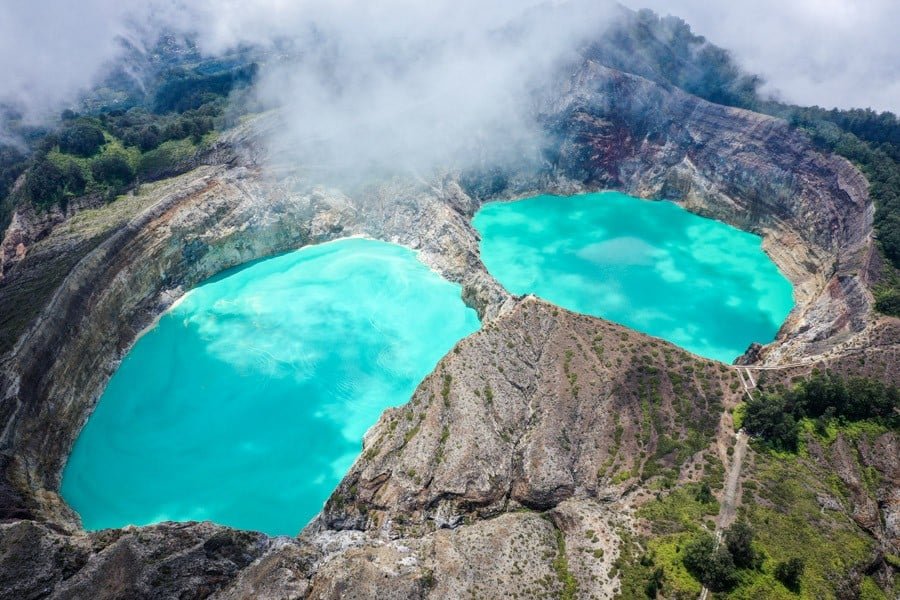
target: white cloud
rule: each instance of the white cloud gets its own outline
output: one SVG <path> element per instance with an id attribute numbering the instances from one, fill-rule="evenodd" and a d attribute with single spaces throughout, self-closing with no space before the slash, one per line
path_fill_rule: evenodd
<path id="1" fill-rule="evenodd" d="M 10 101 L 37 116 L 52 114 L 95 79 L 120 52 L 119 36 L 141 43 L 163 27 L 196 34 L 201 50 L 214 54 L 240 43 L 264 44 L 289 38 L 294 58 L 266 70 L 257 93 L 286 109 L 273 144 L 278 155 L 306 165 L 391 165 L 419 169 L 465 156 L 467 161 L 505 146 L 516 152 L 532 143 L 528 101 L 528 86 L 587 35 L 601 33 L 612 5 L 604 0 L 581 0 L 569 10 L 551 11 L 543 0 L 439 0 L 431 3 L 417 0 L 250 0 L 154 0 L 118 2 L 107 0 L 17 2 L 0 10 L 0 101 Z"/>
<path id="2" fill-rule="evenodd" d="M 109 0 L 96 0 L 80 3 L 57 0 L 38 2 L 23 0 L 11 0 L 0 7 L 0 101 L 16 101 L 33 109 L 37 114 L 48 108 L 55 108 L 62 99 L 70 97 L 94 78 L 102 64 L 117 52 L 116 37 L 126 30 L 127 4 Z"/>
<path id="3" fill-rule="evenodd" d="M 897 40 L 900 29 L 900 3 L 895 0 L 745 0 L 733 2 L 709 2 L 705 0 L 624 0 L 631 9 L 650 8 L 662 14 L 672 14 L 686 20 L 694 31 L 717 45 L 732 50 L 739 62 L 750 72 L 761 74 L 768 82 L 766 90 L 797 104 L 844 108 L 867 107 L 900 113 L 900 44 Z"/>
<path id="4" fill-rule="evenodd" d="M 516 149 L 529 143 L 527 93 L 530 83 L 587 35 L 599 35 L 610 9 L 604 0 L 576 0 L 576 4 L 541 0 L 378 0 L 80 0 L 6 0 L 0 7 L 0 102 L 15 102 L 35 118 L 55 113 L 93 82 L 120 52 L 120 36 L 141 45 L 164 26 L 197 34 L 202 50 L 213 54 L 241 42 L 266 43 L 277 38 L 294 40 L 299 59 L 268 73 L 259 89 L 263 96 L 290 108 L 275 147 L 277 151 L 298 150 L 297 159 L 309 163 L 372 163 L 397 157 L 416 169 L 450 153 L 472 157 L 485 150 L 484 140 Z M 832 0 L 762 1 L 712 4 L 695 0 L 627 0 L 632 7 L 646 6 L 681 16 L 714 43 L 732 49 L 746 69 L 763 74 L 786 99 L 800 103 L 900 110 L 900 46 L 895 41 L 900 19 L 900 4 L 887 0 L 853 2 Z M 546 7 L 563 5 L 564 9 L 549 12 Z"/>

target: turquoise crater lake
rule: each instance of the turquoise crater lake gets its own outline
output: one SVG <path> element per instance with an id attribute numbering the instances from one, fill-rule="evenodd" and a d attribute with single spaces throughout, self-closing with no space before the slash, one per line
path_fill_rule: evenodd
<path id="1" fill-rule="evenodd" d="M 393 244 L 350 238 L 266 259 L 225 273 L 195 288 L 137 342 L 113 377 L 74 446 L 63 476 L 62 494 L 89 530 L 171 520 L 204 520 L 274 534 L 296 535 L 315 515 L 360 451 L 362 437 L 385 408 L 406 402 L 418 384 L 458 340 L 480 328 L 476 313 L 462 303 L 459 286 L 445 281 L 418 260 L 413 251 Z"/>
<path id="2" fill-rule="evenodd" d="M 532 293 L 569 310 L 606 318 L 642 332 L 668 340 L 700 356 L 730 362 L 745 351 L 751 342 L 770 343 L 793 306 L 792 286 L 761 248 L 761 238 L 714 220 L 699 217 L 670 202 L 640 200 L 614 191 L 565 197 L 539 196 L 517 201 L 486 203 L 475 216 L 473 223 L 481 235 L 481 258 L 491 274 L 513 294 Z"/>

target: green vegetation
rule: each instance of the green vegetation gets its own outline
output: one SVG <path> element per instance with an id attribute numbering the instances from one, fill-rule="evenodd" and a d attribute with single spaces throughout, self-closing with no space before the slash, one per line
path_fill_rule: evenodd
<path id="1" fill-rule="evenodd" d="M 804 562 L 802 558 L 794 557 L 776 564 L 774 571 L 775 578 L 779 580 L 784 586 L 795 593 L 799 592 L 801 578 L 804 568 Z"/>
<path id="2" fill-rule="evenodd" d="M 745 470 L 743 507 L 737 522 L 725 531 L 717 550 L 712 538 L 710 517 L 717 512 L 718 505 L 701 502 L 705 495 L 702 483 L 677 488 L 644 505 L 635 513 L 653 533 L 651 537 L 635 540 L 625 536 L 621 554 L 616 563 L 622 582 L 621 598 L 636 599 L 651 597 L 648 592 L 658 592 L 666 598 L 697 598 L 702 583 L 706 583 L 718 598 L 748 600 L 760 598 L 787 599 L 798 597 L 812 599 L 834 597 L 838 589 L 846 589 L 848 574 L 865 568 L 874 558 L 874 541 L 840 511 L 822 510 L 817 498 L 830 495 L 844 502 L 849 491 L 813 460 L 803 455 L 770 451 L 756 454 Z M 869 436 L 879 428 L 864 423 L 841 426 L 840 431 L 846 438 Z M 871 587 L 873 595 L 880 592 L 875 584 L 862 581 L 860 593 Z"/>
<path id="3" fill-rule="evenodd" d="M 182 70 L 176 70 L 169 73 L 166 81 L 160 86 L 155 95 L 154 102 L 154 112 L 163 113 L 172 111 L 183 112 L 200 107 L 227 95 L 236 88 L 246 86 L 253 82 L 258 73 L 258 65 L 252 64 L 222 73 L 207 75 L 197 72 L 190 72 Z"/>
<path id="4" fill-rule="evenodd" d="M 101 156 L 91 164 L 91 172 L 95 181 L 99 183 L 105 184 L 112 188 L 123 187 L 132 182 L 135 176 L 135 170 L 123 154 L 115 153 L 117 154 L 108 154 Z"/>
<path id="5" fill-rule="evenodd" d="M 695 499 L 702 504 L 710 504 L 716 501 L 713 495 L 710 487 L 708 483 L 704 481 L 700 485 L 695 495 Z"/>
<path id="6" fill-rule="evenodd" d="M 647 597 L 652 599 L 656 598 L 662 586 L 663 575 L 664 573 L 661 568 L 657 567 L 652 573 L 648 581 L 645 586 L 644 590 Z"/>
<path id="7" fill-rule="evenodd" d="M 6 198 L 9 192 L 16 180 L 27 167 L 27 158 L 20 148 L 0 145 L 0 199 Z M 0 218 L 0 226 L 4 226 L 4 221 Z M 1 216 L 5 211 L 0 211 Z"/>
<path id="8" fill-rule="evenodd" d="M 656 579 L 655 575 L 657 569 L 663 573 L 658 582 L 658 586 L 666 597 L 683 598 L 697 598 L 701 591 L 701 585 L 690 573 L 685 567 L 682 561 L 682 557 L 685 545 L 691 538 L 692 534 L 681 533 L 675 535 L 651 539 L 646 542 L 648 552 L 640 558 L 640 562 L 643 566 L 652 568 L 646 573 L 647 581 L 643 586 L 646 592 L 650 582 Z"/>
<path id="9" fill-rule="evenodd" d="M 698 581 L 686 568 L 682 559 L 685 547 L 693 538 L 706 533 L 704 526 L 718 512 L 719 506 L 711 496 L 707 499 L 703 489 L 708 491 L 709 486 L 702 483 L 686 485 L 672 490 L 667 494 L 659 493 L 656 499 L 646 504 L 638 510 L 637 516 L 649 523 L 653 538 L 640 540 L 646 551 L 641 551 L 637 541 L 622 532 L 623 543 L 616 566 L 621 572 L 622 598 L 656 598 L 655 594 L 660 591 L 665 597 L 682 598 L 695 598 L 699 595 L 701 587 Z"/>
<path id="10" fill-rule="evenodd" d="M 418 423 L 404 434 L 404 446 L 419 432 L 420 428 L 420 424 Z"/>
<path id="11" fill-rule="evenodd" d="M 619 551 L 619 555 L 613 565 L 612 576 L 619 574 L 621 587 L 618 597 L 622 600 L 645 600 L 649 598 L 655 598 L 659 591 L 669 595 L 671 578 L 654 560 L 648 553 L 641 554 L 641 548 L 637 542 L 625 529 L 617 532 L 622 541 Z M 694 591 L 694 598 L 701 591 L 698 585 Z M 690 583 L 690 576 L 686 576 Z"/>
<path id="12" fill-rule="evenodd" d="M 684 546 L 682 554 L 682 562 L 686 570 L 699 582 L 716 592 L 725 592 L 733 590 L 741 584 L 753 587 L 759 579 L 767 577 L 762 573 L 764 556 L 754 545 L 755 531 L 746 520 L 741 519 L 724 532 L 721 543 L 717 546 L 714 538 L 708 532 L 701 532 L 692 536 Z M 792 591 L 799 592 L 800 578 L 803 571 L 803 560 L 795 557 L 779 563 L 775 567 L 776 578 L 789 584 Z"/>
<path id="13" fill-rule="evenodd" d="M 820 148 L 843 156 L 851 161 L 861 169 L 870 183 L 869 193 L 876 205 L 875 226 L 879 243 L 894 269 L 888 269 L 881 285 L 876 288 L 876 308 L 888 314 L 900 315 L 900 284 L 896 271 L 900 266 L 900 121 L 891 113 L 885 112 L 880 114 L 870 110 L 830 111 L 816 107 L 809 108 L 791 107 L 789 112 L 782 108 L 775 107 L 774 113 L 787 118 L 793 125 L 806 131 Z"/>
<path id="14" fill-rule="evenodd" d="M 870 536 L 858 527 L 841 512 L 822 510 L 817 498 L 824 495 L 843 497 L 847 493 L 843 486 L 831 478 L 810 460 L 798 454 L 756 453 L 753 465 L 748 474 L 759 484 L 750 497 L 745 490 L 742 515 L 754 529 L 754 544 L 763 559 L 761 569 L 743 576 L 731 596 L 737 598 L 782 597 L 823 598 L 835 596 L 835 591 L 844 585 L 850 570 L 864 568 L 873 558 L 874 543 Z M 796 586 L 789 578 L 787 586 L 780 577 L 797 573 Z"/>
<path id="15" fill-rule="evenodd" d="M 791 389 L 763 393 L 747 401 L 743 425 L 748 432 L 762 438 L 774 448 L 786 451 L 795 451 L 798 445 L 802 419 L 816 419 L 816 428 L 824 433 L 830 421 L 836 419 L 842 422 L 870 421 L 888 427 L 900 427 L 900 394 L 897 387 L 884 384 L 876 380 L 858 377 L 842 378 L 834 374 L 814 372 L 808 380 L 801 382 Z"/>
<path id="16" fill-rule="evenodd" d="M 742 402 L 736 406 L 732 409 L 733 429 L 738 432 L 743 426 L 746 413 L 746 403 Z"/>
<path id="17" fill-rule="evenodd" d="M 562 590 L 560 596 L 560 600 L 575 600 L 578 596 L 578 584 L 576 579 L 573 574 L 569 571 L 566 549 L 565 536 L 561 530 L 556 529 L 557 553 L 552 565 L 559 581 L 562 586 Z"/>
<path id="18" fill-rule="evenodd" d="M 734 62 L 728 51 L 708 43 L 703 36 L 695 35 L 688 24 L 680 18 L 671 16 L 661 17 L 651 10 L 645 9 L 632 13 L 626 11 L 603 38 L 595 42 L 588 50 L 588 56 L 604 64 L 657 81 L 673 85 L 716 103 L 739 106 L 755 103 L 762 81 L 759 77 L 745 74 Z"/>
<path id="19" fill-rule="evenodd" d="M 181 48 L 165 48 L 159 50 L 163 68 L 156 73 L 156 80 L 136 95 L 128 82 L 118 82 L 128 100 L 123 103 L 127 110 L 102 103 L 82 116 L 71 110 L 64 111 L 54 131 L 32 131 L 13 115 L 1 115 L 17 139 L 17 146 L 0 146 L 0 227 L 5 227 L 14 208 L 23 203 L 29 203 L 41 211 L 64 205 L 72 198 L 92 194 L 110 201 L 136 184 L 177 175 L 195 166 L 199 155 L 215 138 L 215 132 L 233 125 L 246 105 L 239 101 L 230 101 L 228 96 L 251 85 L 257 75 L 258 65 L 200 60 L 199 53 L 184 53 Z M 11 192 L 16 181 L 24 172 L 26 180 L 19 190 Z"/>
<path id="20" fill-rule="evenodd" d="M 737 582 L 736 568 L 732 556 L 728 549 L 720 545 L 717 549 L 714 538 L 708 533 L 704 532 L 696 536 L 688 542 L 684 549 L 682 561 L 686 569 L 699 581 L 713 591 L 725 591 L 734 587 Z"/>
<path id="21" fill-rule="evenodd" d="M 739 568 L 748 569 L 755 569 L 761 567 L 761 558 L 752 545 L 754 534 L 753 530 L 747 522 L 743 520 L 739 520 L 726 531 L 724 537 L 725 546 L 730 554 L 735 566 Z"/>
<path id="22" fill-rule="evenodd" d="M 452 381 L 452 376 L 445 373 L 442 378 L 441 396 L 443 401 L 444 406 L 448 408 L 450 407 L 450 396 Z"/>
<path id="23" fill-rule="evenodd" d="M 174 175 L 184 170 L 190 165 L 192 159 L 201 148 L 189 138 L 180 140 L 169 140 L 162 143 L 157 147 L 142 154 L 137 167 L 137 174 L 139 178 L 146 181 L 155 180 Z"/>
<path id="24" fill-rule="evenodd" d="M 59 134 L 58 139 L 58 143 L 60 151 L 65 153 L 83 157 L 89 157 L 94 155 L 106 141 L 102 129 L 92 122 L 84 120 L 80 120 L 62 130 Z"/>
<path id="25" fill-rule="evenodd" d="M 859 590 L 859 600 L 888 600 L 888 596 L 882 591 L 871 577 L 863 577 L 860 583 Z"/>
<path id="26" fill-rule="evenodd" d="M 38 207 L 48 207 L 61 202 L 67 198 L 80 195 L 84 193 L 87 183 L 84 173 L 71 162 L 62 168 L 54 161 L 45 158 L 37 161 L 30 170 L 22 190 L 25 197 Z"/>
<path id="27" fill-rule="evenodd" d="M 49 134 L 31 158 L 25 182 L 15 202 L 29 202 L 41 210 L 57 205 L 63 205 L 68 199 L 86 194 L 97 194 L 112 200 L 139 180 L 148 181 L 176 174 L 191 166 L 187 158 L 192 158 L 200 148 L 189 139 L 177 146 L 178 152 L 173 152 L 172 144 L 162 149 L 130 144 L 128 139 L 116 135 L 116 128 L 110 125 L 116 118 L 104 115 L 100 119 L 82 117 L 66 127 L 59 135 Z"/>
<path id="28" fill-rule="evenodd" d="M 565 356 L 563 366 L 564 372 L 568 381 L 573 398 L 577 398 L 579 390 L 579 386 L 577 384 L 578 375 L 571 370 L 571 361 L 575 353 L 570 349 L 565 350 Z"/>
<path id="29" fill-rule="evenodd" d="M 719 504 L 709 491 L 709 485 L 704 482 L 700 484 L 688 484 L 677 488 L 642 507 L 638 512 L 638 516 L 649 521 L 654 534 L 667 534 L 698 530 L 706 518 L 719 514 Z"/>
<path id="30" fill-rule="evenodd" d="M 882 313 L 894 316 L 900 316 L 900 274 L 895 270 L 885 269 L 885 280 L 876 286 L 873 291 L 875 298 L 875 306 L 876 310 Z"/>
<path id="31" fill-rule="evenodd" d="M 740 520 L 724 532 L 721 543 L 717 545 L 711 534 L 705 531 L 698 532 L 689 538 L 681 554 L 681 561 L 687 571 L 697 580 L 713 591 L 725 591 L 735 588 L 744 575 L 742 571 L 753 571 L 759 569 L 763 560 L 753 545 L 754 531 L 746 521 Z"/>

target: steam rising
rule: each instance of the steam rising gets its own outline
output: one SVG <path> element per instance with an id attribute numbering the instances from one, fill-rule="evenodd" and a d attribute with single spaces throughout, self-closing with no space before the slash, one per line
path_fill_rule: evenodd
<path id="1" fill-rule="evenodd" d="M 299 28 L 311 32 L 299 40 L 297 59 L 267 72 L 258 90 L 265 100 L 283 108 L 284 124 L 274 141 L 273 154 L 313 168 L 404 169 L 423 171 L 438 165 L 453 166 L 518 157 L 537 146 L 538 129 L 532 121 L 532 89 L 547 78 L 550 69 L 570 57 L 589 34 L 599 34 L 609 16 L 610 5 L 595 2 L 578 10 L 555 11 L 545 6 L 521 8 L 520 4 L 506 2 L 488 5 L 471 0 L 426 9 L 401 0 L 375 10 L 344 13 Z"/>

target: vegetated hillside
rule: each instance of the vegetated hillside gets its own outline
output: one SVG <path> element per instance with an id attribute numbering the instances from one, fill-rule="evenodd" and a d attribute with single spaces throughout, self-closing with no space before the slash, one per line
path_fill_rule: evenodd
<path id="1" fill-rule="evenodd" d="M 736 520 L 725 526 L 722 547 L 715 551 L 712 532 L 726 502 L 722 492 L 732 463 L 730 411 L 745 394 L 737 371 L 616 325 L 527 298 L 505 315 L 457 345 L 422 384 L 408 405 L 387 411 L 365 441 L 362 457 L 329 500 L 318 522 L 298 538 L 276 540 L 209 524 L 163 524 L 138 530 L 69 534 L 40 523 L 21 520 L 0 528 L 0 575 L 8 583 L 0 597 L 19 598 L 46 587 L 59 599 L 104 590 L 133 597 L 166 598 L 201 589 L 200 597 L 403 598 L 508 597 L 545 598 L 621 597 L 630 599 L 698 597 L 704 582 L 720 598 L 886 598 L 894 554 L 878 529 L 877 505 L 897 489 L 897 434 L 870 426 L 830 422 L 821 434 L 811 429 L 797 453 L 775 453 L 760 442 L 747 453 L 739 482 L 744 496 Z"/>
<path id="2" fill-rule="evenodd" d="M 734 62 L 729 52 L 708 42 L 704 37 L 694 33 L 686 22 L 679 18 L 671 16 L 662 17 L 648 9 L 633 11 L 622 9 L 618 18 L 606 32 L 582 51 L 583 55 L 610 67 L 681 88 L 689 93 L 719 104 L 745 107 L 758 100 L 758 89 L 763 81 L 757 76 L 745 73 Z"/>
<path id="3" fill-rule="evenodd" d="M 683 486 L 659 494 L 636 511 L 641 533 L 635 538 L 625 538 L 622 553 L 622 598 L 697 597 L 703 583 L 719 598 L 751 599 L 760 598 L 892 598 L 900 591 L 900 471 L 900 392 L 896 372 L 889 371 L 896 360 L 894 347 L 882 350 L 874 346 L 820 364 L 778 369 L 741 368 L 742 378 L 752 389 L 731 412 L 733 431 L 743 428 L 753 434 L 738 480 L 736 519 L 725 528 L 718 549 L 711 535 L 710 516 L 720 510 L 703 487 Z M 726 451 L 732 463 L 739 444 Z"/>
<path id="4" fill-rule="evenodd" d="M 5 228 L 15 206 L 31 202 L 39 211 L 60 205 L 85 194 L 109 200 L 136 183 L 172 176 L 196 165 L 215 137 L 215 133 L 236 123 L 241 113 L 260 108 L 249 104 L 244 91 L 256 78 L 256 61 L 267 58 L 251 48 L 241 48 L 224 57 L 203 58 L 190 42 L 166 36 L 149 54 L 131 50 L 121 68 L 113 71 L 80 105 L 81 117 L 67 110 L 58 124 L 45 130 L 16 123 L 15 111 L 7 106 L 5 122 L 31 147 L 0 146 L 0 227 Z M 728 52 L 695 34 L 681 18 L 659 16 L 648 10 L 634 12 L 622 8 L 615 24 L 582 50 L 583 55 L 607 66 L 679 88 L 710 101 L 779 116 L 807 132 L 821 149 L 845 156 L 861 168 L 871 184 L 870 193 L 876 204 L 876 231 L 888 262 L 876 287 L 877 309 L 889 314 L 900 314 L 900 153 L 900 122 L 895 115 L 864 109 L 842 110 L 795 106 L 768 100 L 759 95 L 760 77 L 741 71 Z M 22 187 L 10 194 L 16 179 L 28 170 Z M 106 141 L 98 147 L 87 138 L 97 139 L 98 128 Z M 133 72 L 144 74 L 139 86 Z"/>
<path id="5" fill-rule="evenodd" d="M 28 203 L 42 212 L 61 206 L 64 211 L 69 200 L 88 195 L 110 201 L 137 183 L 157 180 L 183 172 L 197 165 L 199 158 L 215 138 L 215 133 L 236 123 L 244 104 L 239 95 L 254 82 L 258 69 L 248 50 L 226 58 L 202 59 L 192 44 L 165 37 L 151 53 L 131 52 L 111 74 L 75 108 L 64 110 L 58 121 L 44 129 L 23 124 L 14 107 L 5 107 L 3 122 L 18 144 L 0 147 L 0 227 L 5 228 L 15 207 Z M 22 185 L 15 186 L 16 181 L 24 173 Z"/>

